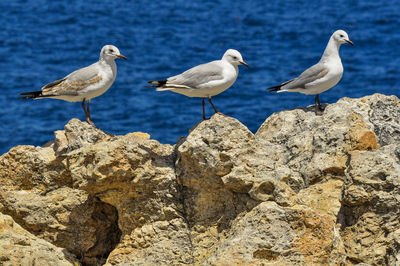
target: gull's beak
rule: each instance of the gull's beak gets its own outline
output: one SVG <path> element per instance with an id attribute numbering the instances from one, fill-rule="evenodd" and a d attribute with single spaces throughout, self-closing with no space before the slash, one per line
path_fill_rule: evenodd
<path id="1" fill-rule="evenodd" d="M 115 56 L 118 58 L 122 58 L 121 59 L 127 60 L 127 59 L 124 55 L 120 54 Z"/>
<path id="2" fill-rule="evenodd" d="M 346 39 L 345 41 L 351 45 L 352 46 L 354 46 L 354 43 L 351 41 Z"/>
<path id="3" fill-rule="evenodd" d="M 239 63 L 247 67 L 249 67 L 249 66 L 246 62 L 242 61 L 239 61 Z"/>

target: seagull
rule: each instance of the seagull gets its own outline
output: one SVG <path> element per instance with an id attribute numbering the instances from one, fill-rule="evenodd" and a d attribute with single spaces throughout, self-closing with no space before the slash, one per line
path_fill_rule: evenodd
<path id="1" fill-rule="evenodd" d="M 63 78 L 50 83 L 44 86 L 41 90 L 36 91 L 20 93 L 22 95 L 21 99 L 35 99 L 46 98 L 59 99 L 71 102 L 75 102 L 82 101 L 82 107 L 85 113 L 87 123 L 95 127 L 94 123 L 91 121 L 89 104 L 91 99 L 101 95 L 107 91 L 113 83 L 116 77 L 117 71 L 117 67 L 114 60 L 117 58 L 121 58 L 127 60 L 125 56 L 121 54 L 118 48 L 112 45 L 106 45 L 101 49 L 99 61 L 87 67 L 82 68 L 75 71 Z M 85 107 L 85 102 L 87 102 L 87 107 Z"/>
<path id="2" fill-rule="evenodd" d="M 190 97 L 198 97 L 202 98 L 203 116 L 203 120 L 206 120 L 205 113 L 205 98 L 207 98 L 216 113 L 219 113 L 211 100 L 211 97 L 219 94 L 226 90 L 234 84 L 238 76 L 238 65 L 243 65 L 248 67 L 248 65 L 243 59 L 241 53 L 233 49 L 228 49 L 224 54 L 221 60 L 217 60 L 196 66 L 178 75 L 170 77 L 164 80 L 154 81 L 150 81 L 147 83 L 154 84 L 146 87 L 156 87 L 158 91 L 172 91 Z"/>
<path id="3" fill-rule="evenodd" d="M 342 30 L 337 30 L 332 35 L 319 62 L 306 70 L 298 77 L 273 87 L 267 88 L 267 90 L 280 92 L 284 91 L 291 92 L 298 92 L 309 95 L 315 95 L 315 115 L 321 114 L 317 111 L 321 110 L 321 105 L 319 99 L 319 94 L 335 86 L 341 79 L 343 72 L 343 68 L 339 52 L 340 46 L 344 43 L 348 43 L 353 46 L 353 42 L 349 39 L 348 34 Z"/>

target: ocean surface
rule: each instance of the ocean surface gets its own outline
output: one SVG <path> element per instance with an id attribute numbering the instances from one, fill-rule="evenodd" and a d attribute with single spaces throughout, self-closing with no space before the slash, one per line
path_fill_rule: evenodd
<path id="1" fill-rule="evenodd" d="M 103 95 L 91 101 L 92 120 L 101 129 L 114 134 L 123 134 L 136 131 L 146 132 L 162 143 L 175 143 L 179 137 L 187 135 L 189 129 L 202 119 L 201 98 L 190 98 L 171 92 L 157 92 L 152 88 L 144 88 L 148 80 L 163 79 L 180 73 L 193 66 L 220 58 L 229 47 L 239 50 L 251 68 L 240 67 L 239 78 L 230 89 L 213 98 L 214 105 L 224 114 L 237 118 L 251 130 L 255 132 L 265 119 L 274 112 L 314 104 L 314 97 L 295 93 L 268 93 L 265 88 L 293 78 L 318 61 L 331 34 L 338 29 L 346 30 L 356 46 L 342 45 L 340 52 L 344 68 L 344 74 L 340 83 L 330 90 L 319 95 L 322 103 L 333 103 L 342 97 L 360 97 L 378 92 L 383 94 L 400 96 L 400 1 L 352 0 L 320 1 L 299 0 L 293 1 L 233 1 L 229 0 L 175 1 L 111 1 L 73 0 L 69 1 L 13 0 L 0 2 L 0 155 L 16 145 L 42 145 L 54 138 L 53 131 L 62 129 L 71 118 L 84 119 L 84 113 L 79 102 L 73 103 L 50 99 L 36 100 L 18 100 L 18 93 L 28 91 L 39 90 L 43 85 L 63 77 L 73 71 L 97 61 L 102 45 L 114 43 L 129 60 L 117 60 L 118 74 L 113 86 Z M 214 112 L 207 102 L 206 110 L 208 117 Z"/>

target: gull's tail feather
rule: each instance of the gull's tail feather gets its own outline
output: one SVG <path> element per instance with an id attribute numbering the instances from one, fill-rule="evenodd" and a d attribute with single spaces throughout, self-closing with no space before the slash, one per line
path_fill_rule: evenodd
<path id="1" fill-rule="evenodd" d="M 161 80 L 157 81 L 149 81 L 148 83 L 152 84 L 154 85 L 149 85 L 144 87 L 156 87 L 156 91 L 165 91 L 177 89 L 191 89 L 191 88 L 185 85 L 169 83 L 167 83 L 167 80 Z"/>
<path id="2" fill-rule="evenodd" d="M 37 91 L 36 91 L 20 93 L 20 95 L 24 95 L 21 97 L 18 98 L 20 99 L 32 99 L 44 97 L 41 90 Z"/>
<path id="3" fill-rule="evenodd" d="M 283 91 L 280 89 L 287 84 L 293 81 L 293 79 L 288 81 L 287 81 L 279 85 L 273 86 L 266 89 L 267 90 L 272 91 L 270 92 L 275 91 L 279 92 Z"/>
<path id="4" fill-rule="evenodd" d="M 154 85 L 150 85 L 144 87 L 160 87 L 166 84 L 167 82 L 167 80 L 161 80 L 157 81 L 149 81 L 147 82 Z"/>

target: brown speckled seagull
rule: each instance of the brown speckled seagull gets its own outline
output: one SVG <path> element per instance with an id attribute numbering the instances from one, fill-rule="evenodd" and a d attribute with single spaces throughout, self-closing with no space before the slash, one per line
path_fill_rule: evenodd
<path id="1" fill-rule="evenodd" d="M 91 99 L 101 95 L 107 91 L 111 86 L 116 78 L 117 70 L 116 64 L 114 60 L 117 58 L 128 59 L 120 53 L 117 47 L 110 45 L 105 45 L 101 51 L 99 60 L 95 63 L 87 67 L 79 69 L 75 71 L 63 78 L 55 81 L 44 86 L 41 90 L 29 92 L 21 93 L 23 99 L 34 98 L 32 99 L 46 98 L 59 99 L 72 102 L 82 101 L 82 107 L 85 113 L 86 120 L 90 125 L 95 126 L 90 117 L 90 109 L 89 105 Z M 87 102 L 87 107 L 85 107 L 85 102 Z"/>

